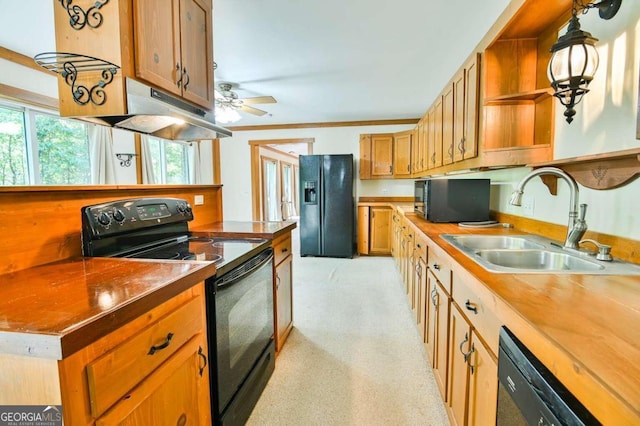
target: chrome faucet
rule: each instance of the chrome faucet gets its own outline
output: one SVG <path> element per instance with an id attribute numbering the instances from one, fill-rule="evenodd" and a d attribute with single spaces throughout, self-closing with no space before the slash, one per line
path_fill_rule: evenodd
<path id="1" fill-rule="evenodd" d="M 559 177 L 566 181 L 570 189 L 570 206 L 567 235 L 564 245 L 565 248 L 578 249 L 578 244 L 587 229 L 587 225 L 585 221 L 586 211 L 587 204 L 580 205 L 580 216 L 578 216 L 578 201 L 579 191 L 577 183 L 572 177 L 562 170 L 554 167 L 544 167 L 534 170 L 521 179 L 511 197 L 510 204 L 517 206 L 521 206 L 524 188 L 528 181 L 536 176 L 547 175 L 551 175 Z"/>

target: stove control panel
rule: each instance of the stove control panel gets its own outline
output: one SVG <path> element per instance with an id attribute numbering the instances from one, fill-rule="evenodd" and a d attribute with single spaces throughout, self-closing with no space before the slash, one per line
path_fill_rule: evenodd
<path id="1" fill-rule="evenodd" d="M 165 224 L 178 223 L 186 223 L 194 219 L 191 205 L 185 199 L 169 198 L 138 198 L 121 200 L 89 206 L 81 208 L 83 232 L 83 238 L 95 239 L 116 234 L 141 230 Z"/>

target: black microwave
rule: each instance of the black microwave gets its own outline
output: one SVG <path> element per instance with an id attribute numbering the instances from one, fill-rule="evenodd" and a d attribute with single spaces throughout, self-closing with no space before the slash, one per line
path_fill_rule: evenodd
<path id="1" fill-rule="evenodd" d="M 490 220 L 490 179 L 428 179 L 415 181 L 414 212 L 431 222 L 477 222 Z"/>

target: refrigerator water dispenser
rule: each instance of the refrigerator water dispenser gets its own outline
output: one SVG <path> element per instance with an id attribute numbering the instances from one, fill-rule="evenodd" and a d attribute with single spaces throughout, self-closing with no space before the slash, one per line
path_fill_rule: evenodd
<path id="1" fill-rule="evenodd" d="M 304 184 L 304 204 L 317 204 L 317 200 L 316 183 L 315 181 L 305 181 Z"/>

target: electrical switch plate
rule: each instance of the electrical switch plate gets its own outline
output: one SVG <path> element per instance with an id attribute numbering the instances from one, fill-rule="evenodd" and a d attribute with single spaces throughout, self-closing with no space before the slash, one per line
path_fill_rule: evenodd
<path id="1" fill-rule="evenodd" d="M 204 203 L 204 199 L 203 195 L 195 195 L 194 200 L 194 204 L 197 205 L 203 205 Z"/>
<path id="2" fill-rule="evenodd" d="M 534 197 L 524 195 L 523 197 L 522 204 L 523 212 L 524 216 L 531 217 L 535 216 L 534 215 L 535 205 L 535 201 Z"/>

